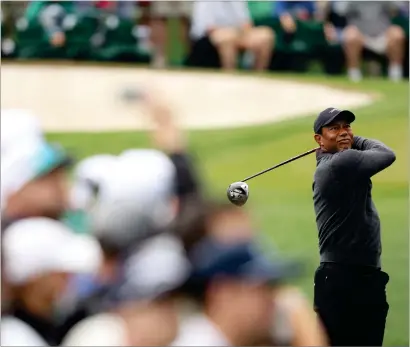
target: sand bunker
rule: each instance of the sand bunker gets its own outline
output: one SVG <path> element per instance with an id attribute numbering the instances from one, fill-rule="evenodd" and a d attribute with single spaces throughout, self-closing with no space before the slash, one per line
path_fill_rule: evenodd
<path id="1" fill-rule="evenodd" d="M 92 132 L 139 129 L 143 129 L 149 126 L 138 104 L 124 101 L 123 95 L 126 90 L 151 83 L 161 89 L 168 99 L 175 105 L 180 122 L 185 128 L 198 129 L 241 127 L 275 122 L 285 119 L 308 115 L 330 106 L 341 108 L 351 108 L 363 106 L 373 102 L 373 98 L 368 94 L 340 90 L 317 84 L 298 83 L 276 79 L 228 74 L 163 71 L 135 68 L 72 66 L 49 66 L 8 64 L 1 67 L 1 108 L 25 108 L 33 110 L 40 118 L 44 128 L 48 131 L 62 132 L 73 131 L 88 131 Z"/>

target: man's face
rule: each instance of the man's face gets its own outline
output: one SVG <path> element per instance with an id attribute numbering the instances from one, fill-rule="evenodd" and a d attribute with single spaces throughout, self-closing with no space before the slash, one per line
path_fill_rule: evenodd
<path id="1" fill-rule="evenodd" d="M 353 142 L 353 133 L 349 123 L 344 120 L 338 120 L 322 128 L 322 134 L 315 134 L 315 140 L 320 146 L 323 149 L 327 152 L 334 153 L 342 151 L 342 150 L 351 149 Z"/>
<path id="2" fill-rule="evenodd" d="M 10 197 L 7 207 L 12 215 L 16 215 L 17 217 L 36 216 L 43 216 L 58 219 L 68 206 L 68 178 L 67 171 L 63 168 L 59 168 L 49 173 L 28 183 L 19 191 Z"/>
<path id="3" fill-rule="evenodd" d="M 262 341 L 266 339 L 270 336 L 271 322 L 271 318 L 273 314 L 272 295 L 272 290 L 268 285 L 251 283 L 247 281 L 236 280 L 227 282 L 219 285 L 217 289 L 214 293 L 216 300 L 212 302 L 218 309 L 225 312 L 225 317 L 236 325 L 240 332 L 241 344 L 253 344 L 258 341 Z"/>
<path id="4" fill-rule="evenodd" d="M 232 210 L 219 214 L 209 221 L 210 231 L 209 230 L 210 235 L 220 242 L 225 243 L 235 243 L 243 241 L 247 241 L 251 240 L 254 235 L 254 230 L 251 219 L 247 213 L 243 212 L 243 210 Z"/>
<path id="5" fill-rule="evenodd" d="M 121 315 L 127 326 L 127 333 L 128 343 L 125 345 L 134 346 L 165 346 L 170 344 L 176 337 L 178 330 L 178 312 L 176 307 L 176 303 L 173 297 L 165 297 L 167 298 L 158 299 L 148 302 L 143 302 L 135 301 L 127 303 L 116 311 Z"/>
<path id="6" fill-rule="evenodd" d="M 27 308 L 30 312 L 34 304 L 41 307 L 42 311 L 47 313 L 50 319 L 55 312 L 56 306 L 63 297 L 68 288 L 70 278 L 70 274 L 63 272 L 51 272 L 49 273 L 42 274 L 31 279 L 17 289 L 13 294 L 15 295 L 15 299 L 20 300 L 26 305 L 26 310 Z"/>

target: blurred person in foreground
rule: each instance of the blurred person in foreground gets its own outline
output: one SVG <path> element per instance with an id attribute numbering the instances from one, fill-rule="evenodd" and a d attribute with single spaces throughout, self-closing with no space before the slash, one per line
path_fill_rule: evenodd
<path id="1" fill-rule="evenodd" d="M 42 217 L 35 217 L 21 220 L 16 222 L 3 231 L 3 255 L 5 262 L 3 275 L 10 285 L 11 303 L 7 314 L 2 316 L 1 325 L 1 337 L 2 345 L 11 346 L 54 346 L 58 344 L 58 336 L 57 321 L 59 314 L 59 302 L 67 286 L 70 275 L 81 272 L 92 273 L 98 269 L 101 256 L 99 245 L 93 238 L 76 235 L 61 223 L 54 220 Z"/>
<path id="2" fill-rule="evenodd" d="M 55 219 L 59 219 L 70 204 L 68 193 L 69 189 L 67 172 L 72 160 L 62 148 L 54 144 L 48 143 L 44 137 L 37 118 L 29 112 L 24 110 L 2 110 L 1 121 L 1 208 L 2 228 L 19 219 L 28 217 L 43 216 Z"/>
<path id="3" fill-rule="evenodd" d="M 275 307 L 272 303 L 272 294 L 284 279 L 295 274 L 296 269 L 293 264 L 278 259 L 274 260 L 269 260 L 252 241 L 233 243 L 222 243 L 210 238 L 206 238 L 195 246 L 191 257 L 192 269 L 191 275 L 184 287 L 184 292 L 198 304 L 198 313 L 189 316 L 183 321 L 179 336 L 171 345 L 176 346 L 260 346 L 273 343 L 272 330 Z"/>
<path id="4" fill-rule="evenodd" d="M 65 151 L 53 144 L 49 144 L 44 138 L 38 119 L 27 110 L 11 109 L 3 109 L 1 115 L 1 233 L 13 223 L 23 218 L 41 216 L 59 219 L 69 206 L 67 169 L 72 161 Z M 2 312 L 7 311 L 11 300 L 11 289 L 7 279 L 2 271 Z M 1 265 L 3 270 L 6 265 L 7 260 L 5 258 Z"/>
<path id="5" fill-rule="evenodd" d="M 175 191 L 178 201 L 179 213 L 183 213 L 186 208 L 195 201 L 200 201 L 202 197 L 200 178 L 197 171 L 194 159 L 189 150 L 188 144 L 185 135 L 177 121 L 177 117 L 170 101 L 163 97 L 164 93 L 159 89 L 148 89 L 141 95 L 141 102 L 146 116 L 150 121 L 153 126 L 151 137 L 152 146 L 158 150 L 166 154 L 172 162 L 176 170 L 175 183 Z"/>
<path id="6" fill-rule="evenodd" d="M 346 1 L 342 2 L 330 1 L 327 3 L 325 30 L 325 36 L 329 42 L 340 42 L 343 46 L 347 63 L 347 70 L 349 79 L 355 82 L 362 80 L 361 64 L 363 52 L 365 49 L 377 55 L 382 56 L 386 55 L 389 63 L 388 70 L 388 75 L 389 79 L 396 82 L 401 80 L 403 76 L 403 64 L 406 44 L 405 44 L 406 36 L 401 26 L 393 25 L 391 21 L 394 16 L 398 14 L 401 8 L 399 1 Z"/>
<path id="7" fill-rule="evenodd" d="M 75 192 L 77 199 L 81 199 L 88 216 L 88 225 L 89 231 L 99 242 L 103 251 L 103 261 L 96 276 L 80 279 L 70 293 L 74 302 L 68 302 L 67 306 L 73 310 L 68 316 L 61 330 L 62 336 L 77 322 L 99 311 L 99 302 L 118 276 L 123 258 L 127 256 L 128 252 L 145 240 L 167 231 L 167 227 L 171 223 L 177 212 L 177 200 L 174 194 L 175 169 L 169 158 L 164 154 L 155 150 L 134 149 L 117 156 L 102 155 L 88 158 L 79 164 L 75 173 L 77 181 L 74 185 Z"/>
<path id="8" fill-rule="evenodd" d="M 153 149 L 130 149 L 117 156 L 109 155 L 97 155 L 81 161 L 74 171 L 74 180 L 72 200 L 77 202 L 77 208 L 85 210 L 89 217 L 88 226 L 89 230 L 100 242 L 104 255 L 102 265 L 97 277 L 79 278 L 71 293 L 69 303 L 81 299 L 75 304 L 69 304 L 72 308 L 61 331 L 63 336 L 74 324 L 98 311 L 98 302 L 115 279 L 122 257 L 133 247 L 145 240 L 158 234 L 170 232 L 171 224 L 193 204 L 200 199 L 199 185 L 192 163 L 187 153 L 182 135 L 173 118 L 167 103 L 160 101 L 155 96 L 147 96 L 145 108 L 155 125 L 153 132 L 153 142 L 161 151 Z"/>
<path id="9" fill-rule="evenodd" d="M 176 291 L 184 282 L 189 272 L 189 263 L 184 254 L 182 246 L 177 238 L 170 235 L 159 235 L 143 242 L 122 262 L 120 275 L 101 300 L 101 313 L 83 320 L 73 327 L 64 340 L 63 345 L 70 346 L 160 346 L 169 345 L 176 336 L 178 329 L 178 315 L 175 298 Z"/>
<path id="10" fill-rule="evenodd" d="M 223 70 L 233 70 L 237 68 L 239 53 L 246 51 L 250 52 L 253 56 L 254 63 L 253 68 L 258 71 L 262 71 L 267 69 L 270 63 L 274 47 L 274 32 L 268 27 L 254 27 L 246 1 L 200 1 L 198 0 L 193 2 L 193 9 L 191 31 L 191 37 L 193 41 L 207 40 L 217 49 Z"/>
<path id="11" fill-rule="evenodd" d="M 191 213 L 177 227 L 175 231 L 181 239 L 189 259 L 193 259 L 194 264 L 198 251 L 198 245 L 204 242 L 211 242 L 227 248 L 250 243 L 254 241 L 257 236 L 250 214 L 245 208 L 239 208 L 227 202 L 210 201 L 197 205 L 191 209 Z M 259 345 L 320 346 L 327 345 L 327 338 L 324 330 L 311 307 L 311 303 L 300 289 L 294 286 L 281 284 L 273 286 L 269 302 L 273 309 L 270 319 L 271 324 L 270 333 L 263 341 L 259 341 Z M 188 300 L 181 301 L 183 313 L 185 313 L 187 325 L 190 326 L 191 313 L 198 311 L 188 295 Z M 208 340 L 201 341 L 195 340 L 199 344 L 207 345 Z M 175 345 L 186 343 L 191 343 L 178 340 Z M 208 255 L 211 259 L 213 255 L 211 251 Z"/>

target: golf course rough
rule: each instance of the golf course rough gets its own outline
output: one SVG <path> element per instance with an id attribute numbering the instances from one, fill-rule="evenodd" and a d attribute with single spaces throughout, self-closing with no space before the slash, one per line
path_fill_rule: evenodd
<path id="1" fill-rule="evenodd" d="M 173 104 L 182 127 L 192 129 L 232 128 L 266 124 L 316 113 L 330 106 L 341 108 L 355 108 L 371 104 L 374 97 L 362 92 L 348 91 L 312 83 L 300 83 L 287 80 L 272 79 L 248 75 L 198 72 L 162 71 L 130 67 L 75 66 L 71 65 L 29 65 L 7 64 L 2 67 L 1 82 L 3 87 L 1 96 L 2 108 L 29 108 L 39 116 L 45 130 L 55 132 L 78 131 L 96 132 L 146 129 L 149 125 L 138 103 L 133 102 L 133 95 L 146 85 L 158 88 Z"/>

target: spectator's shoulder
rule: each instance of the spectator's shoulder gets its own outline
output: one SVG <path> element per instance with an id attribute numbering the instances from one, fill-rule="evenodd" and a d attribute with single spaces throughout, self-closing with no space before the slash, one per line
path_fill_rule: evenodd
<path id="1" fill-rule="evenodd" d="M 62 345 L 66 346 L 87 345 L 90 343 L 90 345 L 110 346 L 122 346 L 126 340 L 126 334 L 125 327 L 122 320 L 114 314 L 99 314 L 85 319 L 76 324 L 67 335 Z"/>
<path id="2" fill-rule="evenodd" d="M 27 324 L 21 320 L 15 317 L 11 316 L 2 317 L 1 324 L 1 339 L 2 345 L 9 346 L 47 346 L 47 344 L 35 330 Z"/>

